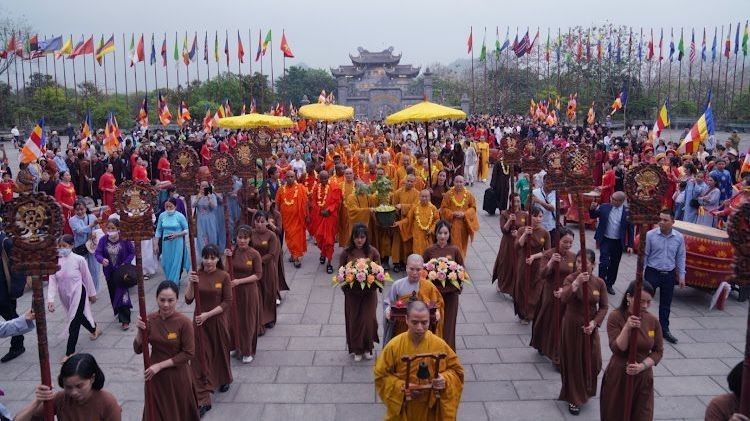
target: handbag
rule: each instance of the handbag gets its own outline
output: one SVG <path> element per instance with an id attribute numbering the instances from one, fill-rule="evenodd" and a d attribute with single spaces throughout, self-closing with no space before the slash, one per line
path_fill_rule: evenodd
<path id="1" fill-rule="evenodd" d="M 698 209 L 700 206 L 700 204 L 696 198 L 692 198 L 689 203 L 689 205 L 691 208 Z"/>

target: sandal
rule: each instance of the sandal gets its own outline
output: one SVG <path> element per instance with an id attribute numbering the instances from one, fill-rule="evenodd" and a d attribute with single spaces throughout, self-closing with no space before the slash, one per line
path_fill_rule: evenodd
<path id="1" fill-rule="evenodd" d="M 319 258 L 320 265 L 325 264 L 326 259 L 325 257 L 321 255 Z"/>
<path id="2" fill-rule="evenodd" d="M 326 271 L 328 274 L 332 274 L 333 272 L 333 268 L 331 264 L 327 265 Z"/>
<path id="3" fill-rule="evenodd" d="M 580 407 L 576 405 L 569 403 L 569 410 L 570 414 L 575 415 L 577 415 L 576 416 L 580 414 Z"/>
<path id="4" fill-rule="evenodd" d="M 97 340 L 103 333 L 104 332 L 97 327 L 96 326 L 95 332 L 91 334 L 90 335 L 90 340 L 93 341 Z"/>
<path id="5" fill-rule="evenodd" d="M 301 266 L 301 262 L 299 260 L 295 260 L 293 263 L 293 266 L 296 268 L 300 268 Z"/>

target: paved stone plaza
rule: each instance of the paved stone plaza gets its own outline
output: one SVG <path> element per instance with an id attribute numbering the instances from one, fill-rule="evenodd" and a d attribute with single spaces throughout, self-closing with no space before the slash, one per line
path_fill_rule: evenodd
<path id="1" fill-rule="evenodd" d="M 215 403 L 205 420 L 246 419 L 281 420 L 381 420 L 385 409 L 378 401 L 372 379 L 372 361 L 354 362 L 346 351 L 343 294 L 330 286 L 330 276 L 317 261 L 318 249 L 311 244 L 301 269 L 295 269 L 286 261 L 286 277 L 291 289 L 284 297 L 276 327 L 260 338 L 256 360 L 247 366 L 233 359 L 234 382 L 229 393 L 214 395 Z M 496 292 L 489 279 L 500 239 L 498 217 L 479 212 L 481 228 L 467 256 L 467 267 L 475 284 L 465 288 L 460 300 L 456 343 L 466 378 L 459 420 L 519 420 L 599 419 L 598 398 L 583 407 L 580 417 L 569 416 L 565 402 L 556 401 L 560 386 L 559 374 L 548 361 L 528 346 L 531 328 L 516 321 L 511 302 Z M 664 359 L 655 369 L 656 419 L 703 419 L 705 406 L 712 396 L 726 392 L 726 375 L 733 366 L 742 359 L 748 303 L 737 303 L 734 295 L 728 302 L 725 311 L 708 311 L 710 296 L 705 292 L 688 288 L 675 291 L 671 320 L 672 332 L 680 341 L 675 345 L 665 343 Z M 106 291 L 101 291 L 93 309 L 96 320 L 104 329 L 104 335 L 93 343 L 82 330 L 77 350 L 95 355 L 107 377 L 105 387 L 121 401 L 125 420 L 140 419 L 143 401 L 142 356 L 133 354 L 132 343 L 136 327 L 123 333 L 113 318 Z M 26 335 L 26 353 L 12 362 L 0 365 L 0 386 L 7 394 L 0 400 L 15 412 L 32 399 L 35 385 L 40 382 L 35 334 Z M 64 326 L 64 312 L 60 310 L 49 316 L 49 338 L 53 380 L 58 375 L 65 339 L 57 335 Z M 624 255 L 614 297 L 610 297 L 610 308 L 620 303 L 626 283 L 634 278 L 636 259 L 635 255 Z M 163 278 L 159 275 L 146 282 L 148 307 L 155 310 L 154 289 Z M 603 356 L 606 364 L 610 355 L 605 331 L 601 330 Z M 486 185 L 478 183 L 471 189 L 480 201 Z M 19 313 L 30 307 L 30 293 L 19 302 Z M 0 352 L 8 351 L 9 339 L 0 341 Z M 178 309 L 188 314 L 193 309 L 182 302 Z M 593 231 L 588 230 L 586 242 L 593 247 Z M 657 314 L 657 299 L 650 310 Z"/>

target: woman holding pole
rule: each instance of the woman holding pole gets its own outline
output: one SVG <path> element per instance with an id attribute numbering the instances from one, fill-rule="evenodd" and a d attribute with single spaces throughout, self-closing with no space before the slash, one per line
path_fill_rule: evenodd
<path id="1" fill-rule="evenodd" d="M 551 244 L 549 232 L 541 226 L 542 216 L 542 209 L 534 205 L 530 210 L 532 224 L 518 229 L 516 241 L 516 255 L 522 258 L 516 259 L 516 270 L 514 290 L 514 306 L 515 312 L 522 324 L 527 324 L 533 319 L 535 310 L 541 293 L 541 284 L 538 280 L 541 267 L 540 260 L 543 252 L 549 249 Z"/>

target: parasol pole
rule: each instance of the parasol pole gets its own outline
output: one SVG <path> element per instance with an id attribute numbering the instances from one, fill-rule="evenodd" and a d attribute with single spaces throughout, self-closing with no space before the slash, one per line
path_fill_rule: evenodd
<path id="1" fill-rule="evenodd" d="M 750 203 L 746 202 L 730 216 L 727 230 L 731 242 L 734 247 L 734 275 L 733 279 L 738 285 L 747 287 L 750 286 L 750 256 L 748 253 L 747 244 L 750 237 L 750 228 L 747 221 L 750 220 Z M 746 329 L 746 340 L 743 369 L 739 412 L 746 416 L 750 416 L 750 307 L 748 310 L 748 319 Z"/>
<path id="2" fill-rule="evenodd" d="M 432 177 L 431 154 L 431 147 L 429 137 L 429 126 L 427 121 L 425 121 L 425 140 L 427 144 L 428 167 L 428 184 L 431 189 L 432 185 Z"/>
<path id="3" fill-rule="evenodd" d="M 658 214 L 661 203 L 661 199 L 666 189 L 667 181 L 666 176 L 662 169 L 656 164 L 642 164 L 627 173 L 625 177 L 625 189 L 630 205 L 629 219 L 631 223 L 637 223 L 639 227 L 638 254 L 635 283 L 632 305 L 632 314 L 638 318 L 641 314 L 641 294 L 644 278 L 646 234 L 650 223 L 658 222 Z M 626 386 L 624 399 L 625 405 L 624 421 L 630 421 L 632 416 L 632 402 L 634 391 L 634 376 L 626 375 Z M 638 334 L 640 330 L 631 330 L 628 345 L 628 364 L 636 364 Z"/>

